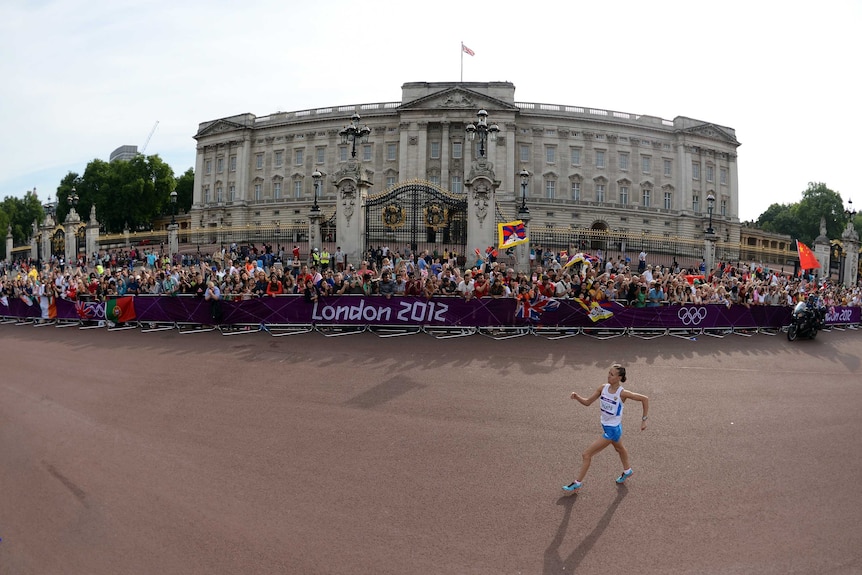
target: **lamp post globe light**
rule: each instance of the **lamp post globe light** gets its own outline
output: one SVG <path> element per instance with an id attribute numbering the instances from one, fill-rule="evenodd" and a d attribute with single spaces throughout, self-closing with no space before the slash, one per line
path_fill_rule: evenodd
<path id="1" fill-rule="evenodd" d="M 171 224 L 172 226 L 176 225 L 176 215 L 177 199 L 178 195 L 175 190 L 170 193 L 170 201 L 172 208 L 172 213 Z"/>
<path id="2" fill-rule="evenodd" d="M 314 193 L 313 204 L 310 210 L 314 213 L 320 212 L 320 208 L 318 204 L 319 189 L 321 181 L 323 174 L 319 170 L 315 170 L 312 174 L 314 189 Z"/>
<path id="3" fill-rule="evenodd" d="M 499 131 L 499 127 L 495 124 L 487 124 L 488 111 L 481 109 L 477 112 L 478 120 L 475 125 L 471 123 L 466 126 L 466 131 L 470 140 L 474 141 L 478 133 L 479 141 L 479 158 L 486 158 L 486 144 L 489 134 L 493 135 Z"/>
<path id="4" fill-rule="evenodd" d="M 351 118 L 351 123 L 339 132 L 342 138 L 342 143 L 352 143 L 351 154 L 352 159 L 356 157 L 356 142 L 357 138 L 361 140 L 362 143 L 367 143 L 371 130 L 367 125 L 359 127 L 359 121 L 361 118 L 358 113 L 354 113 Z"/>
<path id="5" fill-rule="evenodd" d="M 714 208 L 715 202 L 715 197 L 711 192 L 707 197 L 707 207 L 709 219 L 708 226 L 706 233 L 713 236 L 714 232 L 712 222 Z"/>

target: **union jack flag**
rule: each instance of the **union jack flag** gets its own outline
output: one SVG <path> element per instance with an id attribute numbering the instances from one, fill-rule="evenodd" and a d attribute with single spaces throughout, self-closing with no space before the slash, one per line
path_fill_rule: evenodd
<path id="1" fill-rule="evenodd" d="M 531 297 L 519 297 L 517 302 L 515 314 L 516 318 L 521 319 L 528 319 L 531 321 L 539 321 L 543 312 L 548 311 L 554 311 L 558 309 L 560 304 L 558 300 L 536 293 Z"/>
<path id="2" fill-rule="evenodd" d="M 77 301 L 75 304 L 75 308 L 78 315 L 80 319 L 85 320 L 89 319 L 93 319 L 96 315 L 92 304 L 85 302 Z"/>
<path id="3" fill-rule="evenodd" d="M 529 241 L 526 234 L 526 230 L 523 221 L 516 220 L 511 222 L 498 224 L 499 234 L 499 249 L 509 248 Z"/>

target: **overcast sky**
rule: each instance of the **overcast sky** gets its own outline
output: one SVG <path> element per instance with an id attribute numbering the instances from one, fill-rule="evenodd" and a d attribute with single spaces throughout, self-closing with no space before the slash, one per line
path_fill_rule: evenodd
<path id="1" fill-rule="evenodd" d="M 81 174 L 91 159 L 105 159 L 118 145 L 144 145 L 156 121 L 158 125 L 144 152 L 161 156 L 179 175 L 194 165 L 197 124 L 247 111 L 257 115 L 338 105 L 399 101 L 403 82 L 460 80 L 462 42 L 476 53 L 464 56 L 464 81 L 511 81 L 516 87 L 516 101 L 574 105 L 668 118 L 685 116 L 734 128 L 741 145 L 738 151 L 741 220 L 755 220 L 770 204 L 799 202 L 808 182 L 821 182 L 862 208 L 859 180 L 854 181 L 862 123 L 859 102 L 862 1 L 780 2 L 765 1 L 675 2 L 551 0 L 534 4 L 445 0 L 423 3 L 387 1 L 211 0 L 3 0 L 0 10 L 0 112 L 5 137 L 0 140 L 0 198 L 22 195 L 35 187 L 42 202 L 55 196 L 60 179 L 71 171 Z"/>

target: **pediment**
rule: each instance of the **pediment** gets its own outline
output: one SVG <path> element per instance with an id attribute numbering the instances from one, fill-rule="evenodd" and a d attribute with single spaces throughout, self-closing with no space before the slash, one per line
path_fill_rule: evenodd
<path id="1" fill-rule="evenodd" d="M 738 145 L 740 143 L 736 140 L 735 136 L 722 127 L 709 123 L 705 123 L 700 125 L 681 130 L 682 133 L 696 135 L 731 143 Z"/>
<path id="2" fill-rule="evenodd" d="M 244 129 L 245 126 L 226 120 L 217 120 L 207 125 L 199 130 L 195 137 L 200 137 L 212 135 L 220 133 L 234 131 Z"/>
<path id="3" fill-rule="evenodd" d="M 403 111 L 422 110 L 471 110 L 475 111 L 480 109 L 518 111 L 517 107 L 510 103 L 475 91 L 460 87 L 452 87 L 422 97 L 399 106 L 399 110 Z"/>

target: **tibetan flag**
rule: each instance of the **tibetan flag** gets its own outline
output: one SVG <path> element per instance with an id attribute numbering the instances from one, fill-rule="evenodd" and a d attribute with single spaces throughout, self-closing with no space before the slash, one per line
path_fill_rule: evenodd
<path id="1" fill-rule="evenodd" d="M 821 265 L 810 248 L 798 240 L 796 240 L 798 255 L 800 263 L 800 267 L 803 269 L 820 269 Z"/>
<path id="2" fill-rule="evenodd" d="M 523 221 L 516 220 L 511 222 L 498 224 L 499 236 L 499 248 L 504 249 L 528 242 L 526 231 Z"/>
<path id="3" fill-rule="evenodd" d="M 575 254 L 567 261 L 563 267 L 567 268 L 578 263 L 584 264 L 586 266 L 590 266 L 598 260 L 591 255 L 584 253 L 580 252 Z"/>
<path id="4" fill-rule="evenodd" d="M 115 322 L 120 323 L 134 320 L 136 316 L 134 305 L 134 297 L 130 296 L 126 296 L 106 301 L 105 307 L 105 318 Z"/>
<path id="5" fill-rule="evenodd" d="M 594 301 L 588 302 L 581 298 L 576 298 L 575 301 L 586 311 L 588 316 L 593 323 L 613 317 L 612 304 L 608 305 Z"/>
<path id="6" fill-rule="evenodd" d="M 475 52 L 466 46 L 462 42 L 461 44 L 463 52 L 471 56 L 475 56 Z"/>

